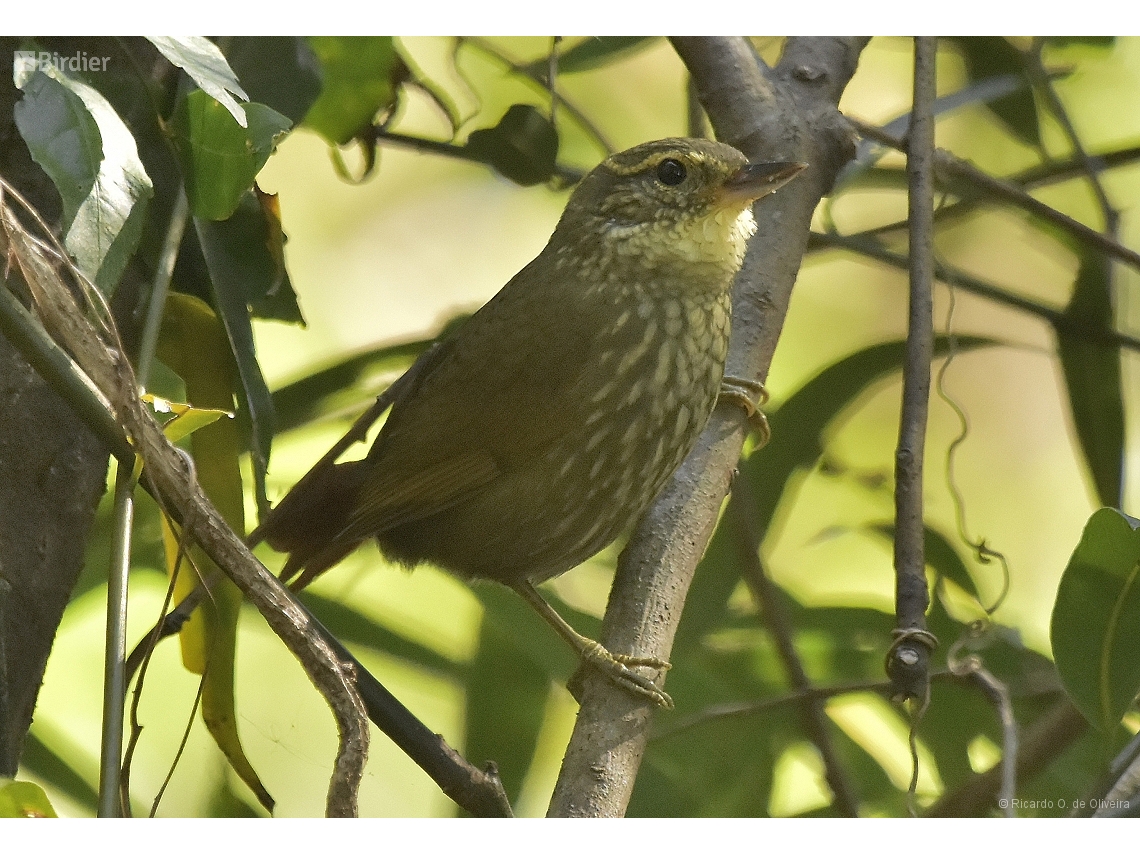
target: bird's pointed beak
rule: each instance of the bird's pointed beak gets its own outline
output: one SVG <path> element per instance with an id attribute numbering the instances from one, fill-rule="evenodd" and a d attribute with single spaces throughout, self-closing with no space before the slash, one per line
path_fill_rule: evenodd
<path id="1" fill-rule="evenodd" d="M 721 205 L 753 201 L 774 192 L 794 178 L 809 165 L 802 162 L 762 162 L 746 164 L 726 180 L 717 191 L 717 203 Z"/>

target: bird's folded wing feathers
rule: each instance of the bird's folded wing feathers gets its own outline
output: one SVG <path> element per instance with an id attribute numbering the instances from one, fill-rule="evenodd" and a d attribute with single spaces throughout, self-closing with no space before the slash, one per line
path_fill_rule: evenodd
<path id="1" fill-rule="evenodd" d="M 495 478 L 500 471 L 489 453 L 481 450 L 473 450 L 450 457 L 420 471 L 391 478 L 380 477 L 369 480 L 361 490 L 357 507 L 344 529 L 335 538 L 340 542 L 356 541 L 382 531 L 438 513 L 461 499 L 469 492 L 485 485 Z"/>

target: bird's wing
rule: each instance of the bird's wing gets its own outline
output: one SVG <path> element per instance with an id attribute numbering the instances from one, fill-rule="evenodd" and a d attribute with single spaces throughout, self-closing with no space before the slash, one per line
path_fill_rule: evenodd
<path id="1" fill-rule="evenodd" d="M 345 529 L 335 537 L 341 542 L 357 541 L 376 533 L 425 517 L 443 510 L 461 499 L 467 493 L 488 483 L 500 473 L 494 459 L 484 451 L 475 450 L 448 457 L 422 470 L 413 473 L 379 471 L 366 482 L 360 494 L 358 503 Z"/>
<path id="2" fill-rule="evenodd" d="M 395 405 L 369 456 L 371 471 L 361 491 L 359 505 L 338 540 L 357 539 L 438 513 L 503 474 L 519 468 L 571 428 L 566 395 L 587 369 L 593 330 L 589 322 L 588 307 L 563 289 L 554 289 L 535 276 L 533 261 L 482 309 L 470 318 L 442 345 L 406 394 Z"/>

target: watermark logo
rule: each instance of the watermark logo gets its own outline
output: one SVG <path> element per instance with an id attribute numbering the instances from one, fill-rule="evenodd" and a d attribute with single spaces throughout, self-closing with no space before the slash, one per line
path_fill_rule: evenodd
<path id="1" fill-rule="evenodd" d="M 106 56 L 93 56 L 84 51 L 77 51 L 73 54 L 67 55 L 46 51 L 14 51 L 13 76 L 17 86 L 21 86 L 27 80 L 38 70 L 48 73 L 53 68 L 63 72 L 82 73 L 106 72 L 110 58 Z"/>

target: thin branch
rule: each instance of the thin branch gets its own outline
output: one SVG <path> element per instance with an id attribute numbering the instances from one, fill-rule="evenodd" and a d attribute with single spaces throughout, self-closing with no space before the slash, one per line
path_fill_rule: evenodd
<path id="1" fill-rule="evenodd" d="M 1097 199 L 1105 221 L 1105 233 L 1114 238 L 1116 237 L 1119 214 L 1109 200 L 1099 176 L 1101 166 L 1095 163 L 1086 151 L 1066 109 L 1057 92 L 1052 79 L 1044 67 L 1042 56 L 1044 42 L 1043 38 L 1035 38 L 1031 49 L 1023 53 L 1030 78 L 1035 86 L 1044 96 L 1052 112 L 1068 138 L 1076 159 L 1081 166 Z"/>
<path id="2" fill-rule="evenodd" d="M 1002 729 L 1001 780 L 999 790 L 999 807 L 1006 818 L 1015 818 L 1017 814 L 1015 804 L 1019 736 L 1009 688 L 984 667 L 980 658 L 973 655 L 959 657 L 958 650 L 971 638 L 969 633 L 956 642 L 947 656 L 948 665 L 953 674 L 971 682 L 980 689 L 996 707 Z"/>
<path id="3" fill-rule="evenodd" d="M 1070 180 L 1087 173 L 1081 161 L 1074 155 L 1066 160 L 1049 162 L 1036 165 L 1005 179 L 1026 191 Z M 1140 147 L 1130 147 L 1095 155 L 1089 155 L 1089 159 L 1100 165 L 1103 170 L 1132 165 L 1140 159 Z M 973 196 L 941 204 L 934 214 L 937 221 L 963 217 L 978 208 L 984 201 L 983 197 Z M 905 185 L 905 170 L 886 167 L 875 167 L 864 173 L 868 185 L 898 187 Z M 909 222 L 903 219 L 851 233 L 851 237 L 879 237 L 906 230 Z"/>
<path id="4" fill-rule="evenodd" d="M 1030 780 L 1048 766 L 1088 730 L 1088 722 L 1071 701 L 1066 698 L 1060 701 L 1027 728 L 1023 736 L 1018 754 L 1016 772 L 1018 782 Z M 1002 786 L 1004 772 L 1000 764 L 984 773 L 974 775 L 956 790 L 945 794 L 923 813 L 927 817 L 970 817 L 984 815 L 992 808 Z"/>
<path id="5" fill-rule="evenodd" d="M 650 742 L 661 741 L 701 726 L 721 720 L 746 717 L 788 706 L 801 705 L 805 702 L 818 702 L 843 695 L 867 692 L 888 696 L 893 686 L 889 680 L 853 682 L 836 686 L 812 686 L 786 694 L 761 700 L 719 704 L 707 707 L 693 714 L 679 718 L 660 728 L 654 728 L 649 738 Z"/>
<path id="6" fill-rule="evenodd" d="M 483 157 L 464 145 L 412 136 L 388 130 L 379 126 L 373 126 L 368 133 L 372 141 L 383 141 L 425 153 L 431 153 L 490 166 Z M 553 176 L 568 185 L 576 184 L 585 174 L 582 170 L 555 164 Z"/>
<path id="7" fill-rule="evenodd" d="M 101 745 L 100 816 L 118 816 L 126 687 L 126 628 L 131 545 L 134 511 L 134 492 L 137 482 L 133 465 L 121 461 L 117 464 L 113 519 L 113 538 L 108 579 L 104 698 Z M 189 215 L 188 199 L 184 189 L 180 189 L 176 198 L 164 242 L 156 268 L 137 366 L 138 384 L 145 390 L 154 357 L 169 286 Z"/>
<path id="8" fill-rule="evenodd" d="M 525 80 L 537 86 L 554 97 L 554 87 L 541 75 L 535 73 L 526 65 L 518 63 L 506 56 L 492 43 L 483 38 L 471 37 L 462 39 L 462 44 L 474 47 L 506 66 Z M 613 146 L 586 114 L 560 94 L 557 102 L 595 141 L 607 156 L 615 151 Z"/>
<path id="9" fill-rule="evenodd" d="M 123 733 L 126 686 L 125 669 L 128 578 L 130 571 L 130 542 L 134 515 L 133 492 L 136 482 L 132 465 L 119 461 L 116 468 L 113 514 L 112 546 L 108 570 L 107 623 L 105 638 L 104 682 L 100 764 L 98 817 L 120 817 L 120 776 L 123 753 Z"/>
<path id="10" fill-rule="evenodd" d="M 1086 243 L 1140 270 L 1140 253 L 1125 247 L 1117 241 L 1079 222 L 1035 198 L 1010 181 L 992 177 L 943 149 L 936 149 L 934 153 L 935 170 L 941 182 L 953 188 L 955 183 L 967 185 L 991 197 L 1013 204 L 1047 221 Z M 861 134 L 898 150 L 905 150 L 905 142 L 873 125 L 848 117 L 853 127 Z"/>
<path id="11" fill-rule="evenodd" d="M 925 612 L 930 600 L 925 577 L 923 494 L 923 467 L 933 352 L 933 287 L 934 265 L 933 234 L 934 182 L 933 176 L 935 69 L 937 38 L 921 36 L 915 40 L 914 101 L 908 144 L 910 244 L 910 282 L 909 319 L 896 464 L 894 561 L 896 577 L 896 640 L 887 656 L 887 671 L 895 685 L 895 697 L 900 700 L 916 699 L 922 709 L 929 700 L 929 661 L 933 640 L 926 628 Z"/>
<path id="12" fill-rule="evenodd" d="M 1063 312 L 1008 291 L 1000 287 L 936 262 L 935 271 L 938 280 L 966 291 L 985 297 L 1001 304 L 1033 314 L 1049 322 L 1057 330 L 1091 341 L 1103 342 L 1140 352 L 1140 338 L 1111 329 L 1091 329 L 1084 325 L 1077 325 Z M 892 252 L 875 240 L 854 236 L 846 236 L 830 233 L 813 232 L 811 250 L 826 248 L 843 249 L 903 270 L 909 269 L 909 256 Z"/>
<path id="13" fill-rule="evenodd" d="M 101 331 L 90 322 L 47 256 L 28 235 L 7 205 L 0 208 L 0 219 L 11 256 L 18 265 L 46 327 L 53 330 L 109 403 L 137 453 L 145 460 L 144 476 L 164 511 L 175 520 L 232 579 L 299 660 L 332 709 L 337 722 L 340 739 L 325 807 L 330 815 L 356 815 L 357 796 L 368 745 L 367 720 L 350 676 L 329 648 L 310 628 L 288 591 L 261 566 L 224 521 L 186 469 L 176 448 L 170 444 L 138 395 L 135 377 L 120 348 L 107 347 Z M 77 271 L 71 268 L 72 275 L 88 288 Z"/>

